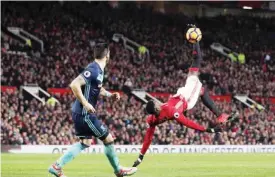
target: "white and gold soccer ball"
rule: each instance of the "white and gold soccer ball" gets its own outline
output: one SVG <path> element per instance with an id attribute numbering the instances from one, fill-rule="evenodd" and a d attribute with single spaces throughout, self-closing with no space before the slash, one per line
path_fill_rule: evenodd
<path id="1" fill-rule="evenodd" d="M 200 29 L 195 27 L 192 27 L 191 29 L 190 27 L 186 33 L 186 38 L 189 42 L 195 44 L 193 43 L 199 42 L 202 38 L 202 33 Z"/>

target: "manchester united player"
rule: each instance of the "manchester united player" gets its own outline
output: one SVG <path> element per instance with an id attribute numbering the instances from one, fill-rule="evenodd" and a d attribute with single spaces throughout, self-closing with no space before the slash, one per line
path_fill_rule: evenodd
<path id="1" fill-rule="evenodd" d="M 147 118 L 147 122 L 148 128 L 145 136 L 143 145 L 140 154 L 138 158 L 134 163 L 134 167 L 138 166 L 142 161 L 145 154 L 151 143 L 156 126 L 168 120 L 174 120 L 183 125 L 190 128 L 204 132 L 214 133 L 221 131 L 219 124 L 221 123 L 225 123 L 234 119 L 237 115 L 237 112 L 230 115 L 223 113 L 216 107 L 214 103 L 211 99 L 209 95 L 207 90 L 203 88 L 201 83 L 198 77 L 199 73 L 200 63 L 202 59 L 199 43 L 197 42 L 194 46 L 193 54 L 195 55 L 195 59 L 189 71 L 185 86 L 178 89 L 177 93 L 170 98 L 167 102 L 162 104 L 156 101 L 149 101 L 146 106 L 146 111 L 150 114 Z M 195 105 L 199 97 L 201 97 L 202 101 L 217 117 L 217 126 L 214 128 L 206 128 L 187 118 L 183 114 L 184 111 L 192 109 Z"/>

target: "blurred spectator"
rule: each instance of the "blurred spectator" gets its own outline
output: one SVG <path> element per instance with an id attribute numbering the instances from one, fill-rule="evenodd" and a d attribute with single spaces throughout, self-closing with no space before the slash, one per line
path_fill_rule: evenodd
<path id="1" fill-rule="evenodd" d="M 121 44 L 111 42 L 111 59 L 106 71 L 105 80 L 105 88 L 120 90 L 127 79 L 131 80 L 134 88 L 141 88 L 148 91 L 165 92 L 175 92 L 177 88 L 184 84 L 187 69 L 191 62 L 191 45 L 187 44 L 179 24 L 165 24 L 171 20 L 175 21 L 178 17 L 158 14 L 154 14 L 150 11 L 132 8 L 130 12 L 124 9 L 112 9 L 105 3 L 93 3 L 79 2 L 77 6 L 81 7 L 83 13 L 79 14 L 77 9 L 69 3 L 60 4 L 56 3 L 38 3 L 34 5 L 13 3 L 5 5 L 3 11 L 6 15 L 3 21 L 3 25 L 10 26 L 15 25 L 24 28 L 37 36 L 45 42 L 46 53 L 40 61 L 25 59 L 19 56 L 3 56 L 4 75 L 1 81 L 2 85 L 10 85 L 19 86 L 25 83 L 38 83 L 42 88 L 57 87 L 67 87 L 69 83 L 92 59 L 92 44 L 96 40 L 107 39 L 107 34 L 120 33 L 140 43 L 150 50 L 151 58 L 138 65 L 133 62 L 137 55 L 123 48 Z M 275 65 L 272 59 L 274 55 L 274 43 L 268 37 L 268 30 L 274 29 L 271 24 L 275 22 L 269 19 L 263 19 L 255 17 L 247 17 L 219 16 L 214 19 L 201 18 L 196 21 L 203 31 L 204 37 L 201 44 L 204 54 L 203 71 L 203 80 L 207 83 L 213 94 L 242 93 L 261 96 L 274 96 Z M 204 45 L 209 38 L 213 41 L 217 41 L 229 47 L 234 51 L 244 51 L 247 62 L 243 65 L 232 63 L 224 57 L 219 56 Z M 252 27 L 256 22 L 261 31 L 254 31 Z M 229 25 L 219 25 L 225 20 Z M 100 8 L 101 12 L 99 19 L 97 12 Z M 146 16 L 151 16 L 154 21 L 149 20 Z M 39 15 L 35 12 L 41 8 Z M 181 24 L 187 19 L 183 17 Z M 129 20 L 130 16 L 136 20 Z M 31 72 L 18 72 L 19 70 Z M 64 16 L 60 19 L 60 13 Z M 15 78 L 16 74 L 20 78 Z"/>
<path id="2" fill-rule="evenodd" d="M 121 90 L 124 85 L 155 92 L 176 92 L 177 88 L 183 86 L 187 75 L 187 70 L 192 61 L 191 54 L 192 46 L 185 41 L 182 26 L 188 23 L 188 18 L 183 15 L 173 15 L 155 14 L 149 9 L 130 7 L 125 4 L 119 8 L 113 9 L 104 2 L 45 3 L 41 2 L 33 3 L 23 3 L 5 2 L 2 7 L 2 25 L 20 27 L 41 39 L 45 45 L 45 53 L 33 55 L 29 58 L 22 55 L 13 55 L 5 53 L 10 50 L 19 51 L 25 51 L 25 46 L 5 35 L 1 35 L 2 66 L 1 71 L 1 85 L 20 86 L 29 83 L 36 83 L 41 87 L 45 89 L 52 87 L 66 88 L 74 77 L 75 78 L 92 59 L 93 46 L 97 40 L 107 41 L 115 33 L 120 33 L 146 47 L 150 52 L 150 59 L 146 59 L 138 65 L 134 62 L 138 55 L 131 52 L 118 43 L 110 42 L 111 58 L 105 73 L 104 84 L 107 89 Z M 203 58 L 201 73 L 201 80 L 206 84 L 213 95 L 243 93 L 251 96 L 255 95 L 263 97 L 275 96 L 275 67 L 274 63 L 275 49 L 271 31 L 275 31 L 275 20 L 252 17 L 219 16 L 212 18 L 199 18 L 194 21 L 203 31 L 203 39 L 201 43 Z M 1 144 L 70 144 L 75 141 L 74 131 L 71 119 L 70 105 L 74 99 L 72 95 L 57 97 L 60 103 L 53 106 L 43 105 L 36 100 L 25 101 L 19 93 L 1 93 Z M 202 133 L 187 129 L 175 123 L 167 122 L 157 128 L 153 144 L 275 144 L 275 127 L 274 112 L 268 111 L 259 113 L 250 109 L 244 109 L 238 104 L 220 103 L 219 107 L 228 112 L 237 109 L 242 111 L 240 121 L 220 135 Z M 110 100 L 100 99 L 97 113 L 115 136 L 117 144 L 141 144 L 146 127 L 142 105 L 133 98 L 124 95 L 121 101 L 114 103 Z M 234 63 L 222 56 L 218 55 L 208 47 L 211 42 L 218 42 L 228 47 L 234 51 L 243 51 L 245 55 L 245 64 Z M 186 115 L 205 125 L 214 120 L 214 116 L 199 102 L 194 109 Z M 94 143 L 98 142 L 94 138 Z"/>
<path id="3" fill-rule="evenodd" d="M 24 101 L 21 95 L 4 92 L 1 98 L 1 124 L 2 140 L 1 144 L 69 144 L 73 143 L 76 139 L 71 117 L 71 104 L 74 98 L 73 95 L 65 95 L 58 98 L 62 104 L 55 105 L 55 107 L 44 105 L 36 100 L 28 101 Z M 230 104 L 221 102 L 218 102 L 219 107 L 226 112 L 230 112 L 236 109 L 240 110 L 240 121 L 234 125 L 227 125 L 232 128 L 226 129 L 224 133 L 216 134 L 202 133 L 191 129 L 187 129 L 173 121 L 167 122 L 157 127 L 153 141 L 153 144 L 240 144 L 275 144 L 275 117 L 274 112 L 259 112 L 249 109 L 242 109 L 241 105 Z M 141 144 L 146 130 L 146 124 L 145 120 L 146 116 L 143 111 L 141 103 L 132 98 L 128 103 L 128 99 L 125 94 L 119 102 L 113 102 L 110 98 L 109 100 L 101 99 L 98 104 L 97 113 L 100 118 L 108 127 L 116 139 L 116 144 Z M 205 126 L 214 121 L 215 117 L 203 104 L 199 102 L 194 109 L 187 113 L 188 117 L 195 120 Z M 97 143 L 96 138 L 93 143 Z"/>

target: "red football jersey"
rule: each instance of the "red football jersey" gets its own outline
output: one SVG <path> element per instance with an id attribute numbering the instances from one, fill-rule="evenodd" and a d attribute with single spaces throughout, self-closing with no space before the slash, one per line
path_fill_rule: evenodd
<path id="1" fill-rule="evenodd" d="M 184 99 L 179 96 L 175 97 L 172 97 L 165 103 L 161 106 L 161 110 L 159 116 L 151 115 L 148 116 L 146 122 L 151 126 L 155 126 L 164 122 L 168 120 L 171 120 L 175 118 L 179 118 L 179 117 L 187 108 L 187 103 Z"/>
<path id="2" fill-rule="evenodd" d="M 191 120 L 190 120 L 183 115 L 183 113 L 187 108 L 187 103 L 182 97 L 178 96 L 174 97 L 172 97 L 165 103 L 161 106 L 161 110 L 159 116 L 152 115 L 148 116 L 146 121 L 148 125 L 148 128 L 145 135 L 143 144 L 142 148 L 140 152 L 141 154 L 145 154 L 151 143 L 155 129 L 156 125 L 160 124 L 168 120 L 175 120 L 179 123 L 190 128 L 202 131 L 205 131 L 205 127 L 202 126 Z"/>

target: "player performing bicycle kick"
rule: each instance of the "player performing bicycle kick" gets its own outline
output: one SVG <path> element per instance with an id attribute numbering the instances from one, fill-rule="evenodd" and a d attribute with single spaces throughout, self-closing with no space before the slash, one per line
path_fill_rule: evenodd
<path id="1" fill-rule="evenodd" d="M 150 100 L 146 105 L 146 111 L 149 115 L 146 120 L 148 128 L 146 132 L 142 148 L 140 154 L 138 158 L 134 163 L 133 167 L 138 166 L 142 161 L 145 154 L 151 143 L 154 133 L 156 126 L 169 120 L 174 120 L 183 125 L 190 128 L 204 132 L 214 133 L 221 132 L 221 128 L 220 125 L 233 120 L 238 117 L 238 113 L 236 112 L 229 115 L 225 113 L 218 109 L 210 97 L 208 92 L 202 85 L 199 79 L 199 73 L 200 65 L 202 58 L 199 42 L 193 44 L 193 54 L 195 58 L 189 70 L 189 71 L 185 86 L 178 89 L 176 94 L 171 97 L 166 103 L 160 103 L 156 101 Z M 211 110 L 217 117 L 217 126 L 213 128 L 207 128 L 187 118 L 183 114 L 183 112 L 192 109 L 198 101 L 199 97 L 201 97 L 203 104 Z"/>

